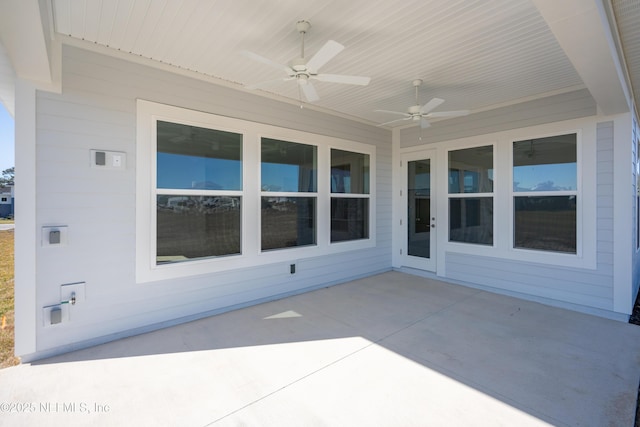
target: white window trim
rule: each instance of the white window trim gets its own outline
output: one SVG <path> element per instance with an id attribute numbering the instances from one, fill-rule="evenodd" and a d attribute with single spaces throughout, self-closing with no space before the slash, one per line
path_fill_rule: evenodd
<path id="1" fill-rule="evenodd" d="M 560 266 L 564 267 L 597 269 L 596 178 L 596 123 L 582 118 L 571 121 L 554 123 L 443 142 L 435 144 L 438 152 L 439 163 L 448 164 L 448 152 L 450 151 L 494 144 L 494 242 L 493 246 L 448 241 L 448 169 L 439 171 L 440 180 L 439 193 L 447 195 L 447 204 L 438 208 L 438 216 L 446 221 L 440 221 L 447 230 L 447 237 L 438 240 L 439 251 L 493 257 L 501 259 Z M 578 212 L 577 217 L 577 254 L 572 254 L 513 248 L 513 196 L 512 145 L 513 141 L 567 134 L 577 133 Z M 584 197 L 584 192 L 589 192 L 593 197 Z"/>
<path id="2" fill-rule="evenodd" d="M 444 181 L 445 181 L 444 193 L 447 197 L 446 204 L 446 238 L 447 244 L 456 251 L 459 251 L 476 254 L 483 254 L 485 249 L 497 247 L 496 236 L 497 219 L 496 210 L 496 186 L 498 181 L 497 152 L 497 145 L 494 141 L 474 144 L 451 147 L 445 150 L 446 162 Z M 471 193 L 449 193 L 449 152 L 482 147 L 492 146 L 493 154 L 493 192 Z M 493 206 L 493 243 L 489 245 L 480 243 L 460 242 L 450 240 L 450 225 L 449 221 L 450 217 L 449 207 L 451 199 L 466 198 L 488 198 L 492 198 Z"/>
<path id="3" fill-rule="evenodd" d="M 330 242 L 331 226 L 331 216 L 329 213 L 326 224 L 328 228 L 327 234 L 328 243 L 331 247 L 340 248 L 346 248 L 353 244 L 355 246 L 358 242 L 365 241 L 372 238 L 373 229 L 371 220 L 375 218 L 375 206 L 372 201 L 373 184 L 375 177 L 372 172 L 374 165 L 374 158 L 370 153 L 356 150 L 354 150 L 350 147 L 339 146 L 331 145 L 327 151 L 328 157 L 328 168 L 331 169 L 331 149 L 351 152 L 365 154 L 369 155 L 369 193 L 335 193 L 331 192 L 331 188 L 330 179 L 326 180 L 327 189 L 329 196 L 327 209 L 330 212 L 332 198 L 342 198 L 367 199 L 369 202 L 369 238 L 360 239 L 349 241 Z"/>
<path id="4" fill-rule="evenodd" d="M 563 132 L 553 132 L 530 134 L 525 137 L 509 141 L 509 170 L 508 174 L 509 194 L 509 238 L 510 250 L 515 258 L 522 258 L 532 262 L 548 263 L 552 264 L 560 262 L 564 265 L 577 263 L 582 264 L 584 249 L 583 237 L 584 231 L 583 220 L 584 216 L 583 177 L 583 160 L 582 133 L 580 129 L 570 129 Z M 569 191 L 542 191 L 520 192 L 513 191 L 513 141 L 547 138 L 567 134 L 576 134 L 576 169 L 577 189 Z M 514 206 L 514 198 L 521 196 L 562 196 L 571 195 L 576 196 L 576 254 L 514 247 L 515 231 Z"/>
<path id="5" fill-rule="evenodd" d="M 237 119 L 143 100 L 137 100 L 136 167 L 136 282 L 143 283 L 220 272 L 252 266 L 281 262 L 295 262 L 301 259 L 329 255 L 341 252 L 376 247 L 376 150 L 375 146 L 336 138 Z M 243 134 L 243 146 L 242 191 L 233 191 L 227 193 L 241 196 L 241 246 L 242 254 L 191 260 L 184 262 L 156 265 L 156 242 L 155 221 L 157 192 L 167 192 L 156 188 L 156 124 L 157 120 L 179 123 Z M 260 142 L 262 137 L 302 143 L 316 146 L 318 154 L 318 184 L 317 193 L 295 193 L 301 197 L 307 194 L 317 197 L 317 241 L 316 245 L 261 251 L 260 199 L 262 194 L 260 183 Z M 370 155 L 369 238 L 352 241 L 330 244 L 330 151 L 331 147 Z M 189 192 L 180 190 L 181 195 Z"/>

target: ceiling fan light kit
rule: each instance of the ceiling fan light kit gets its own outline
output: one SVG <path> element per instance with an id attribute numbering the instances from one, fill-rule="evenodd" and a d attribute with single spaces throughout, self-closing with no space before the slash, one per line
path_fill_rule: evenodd
<path id="1" fill-rule="evenodd" d="M 369 77 L 343 75 L 333 74 L 321 74 L 317 72 L 320 68 L 343 50 L 344 46 L 339 43 L 332 40 L 327 41 L 318 52 L 308 60 L 305 59 L 304 50 L 304 37 L 307 31 L 311 28 L 311 24 L 307 21 L 302 20 L 296 23 L 296 29 L 301 35 L 301 46 L 300 57 L 294 59 L 287 65 L 280 64 L 252 52 L 244 51 L 242 53 L 245 57 L 280 70 L 284 70 L 287 76 L 279 79 L 266 81 L 260 83 L 244 86 L 248 89 L 260 89 L 277 82 L 296 80 L 305 97 L 308 102 L 313 102 L 320 99 L 315 89 L 310 80 L 315 80 L 333 83 L 347 84 L 364 86 L 368 85 L 370 81 Z"/>

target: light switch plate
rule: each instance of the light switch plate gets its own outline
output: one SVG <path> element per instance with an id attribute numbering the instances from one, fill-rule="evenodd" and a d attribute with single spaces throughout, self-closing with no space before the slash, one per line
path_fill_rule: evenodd
<path id="1" fill-rule="evenodd" d="M 126 170 L 126 153 L 114 151 L 90 149 L 91 159 L 91 164 L 90 162 L 91 168 L 117 170 Z"/>

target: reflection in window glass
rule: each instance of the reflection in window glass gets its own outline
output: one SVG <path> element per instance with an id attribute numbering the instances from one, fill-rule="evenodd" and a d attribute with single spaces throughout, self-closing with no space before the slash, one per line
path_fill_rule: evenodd
<path id="1" fill-rule="evenodd" d="M 514 209 L 515 217 L 514 247 L 559 252 L 576 253 L 576 196 L 556 196 L 522 197 L 515 197 Z"/>
<path id="2" fill-rule="evenodd" d="M 472 193 L 488 193 L 493 192 L 493 146 L 484 146 L 465 149 L 449 151 L 449 194 Z"/>
<path id="3" fill-rule="evenodd" d="M 577 167 L 576 134 L 571 134 L 513 142 L 513 191 L 518 192 L 545 191 L 577 191 Z"/>
<path id="4" fill-rule="evenodd" d="M 449 241 L 456 242 L 471 243 L 489 245 L 493 244 L 493 197 L 482 197 L 480 198 L 450 198 L 449 203 Z"/>
<path id="5" fill-rule="evenodd" d="M 369 155 L 335 149 L 331 149 L 331 193 L 369 194 Z"/>
<path id="6" fill-rule="evenodd" d="M 331 234 L 330 239 L 331 243 L 369 238 L 369 201 L 368 197 L 369 191 L 369 155 L 336 149 L 331 149 L 331 225 Z M 359 194 L 365 197 L 354 198 L 348 194 Z"/>
<path id="7" fill-rule="evenodd" d="M 262 197 L 261 206 L 261 247 L 263 251 L 267 250 L 310 245 L 316 245 L 316 197 Z"/>
<path id="8" fill-rule="evenodd" d="M 241 197 L 216 196 L 212 197 L 204 196 L 187 196 L 157 195 L 157 264 L 185 261 L 193 259 L 235 254 L 240 254 L 240 213 Z"/>
<path id="9" fill-rule="evenodd" d="M 157 188 L 170 189 L 240 190 L 242 186 L 242 135 L 233 133 L 181 124 L 157 121 Z"/>
<path id="10" fill-rule="evenodd" d="M 336 242 L 361 239 L 365 239 L 369 237 L 369 200 L 357 198 L 331 198 L 331 242 Z"/>
<path id="11" fill-rule="evenodd" d="M 261 147 L 261 191 L 278 192 L 317 192 L 317 150 L 315 146 L 272 139 L 262 138 Z"/>
<path id="12" fill-rule="evenodd" d="M 425 258 L 430 258 L 431 250 L 430 244 L 431 236 L 431 196 L 431 159 L 408 161 L 407 163 L 407 255 Z"/>

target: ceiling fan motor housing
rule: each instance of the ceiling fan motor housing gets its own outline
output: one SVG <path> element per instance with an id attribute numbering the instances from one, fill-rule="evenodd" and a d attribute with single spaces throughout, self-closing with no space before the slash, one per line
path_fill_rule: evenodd
<path id="1" fill-rule="evenodd" d="M 290 65 L 293 70 L 297 72 L 305 72 L 307 71 L 306 62 L 304 58 L 297 58 L 292 61 L 291 61 Z"/>
<path id="2" fill-rule="evenodd" d="M 297 21 L 296 26 L 297 31 L 302 33 L 306 33 L 310 28 L 311 26 L 310 22 L 303 20 L 299 20 L 301 21 Z"/>
<path id="3" fill-rule="evenodd" d="M 421 106 L 419 105 L 413 105 L 406 111 L 412 116 L 414 120 L 420 120 L 420 116 L 421 114 L 420 110 Z"/>

